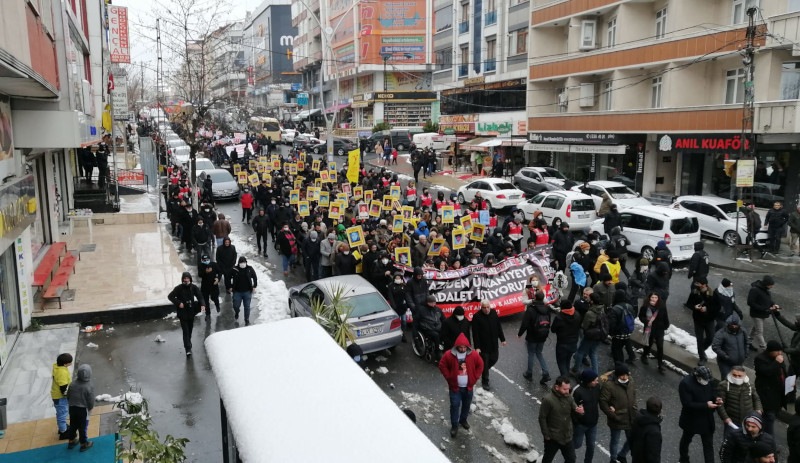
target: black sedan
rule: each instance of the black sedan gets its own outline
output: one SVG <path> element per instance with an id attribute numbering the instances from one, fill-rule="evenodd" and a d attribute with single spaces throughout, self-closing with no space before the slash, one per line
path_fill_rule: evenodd
<path id="1" fill-rule="evenodd" d="M 358 145 L 348 140 L 339 138 L 334 138 L 333 143 L 333 151 L 336 156 L 345 156 L 350 151 L 357 149 Z M 316 145 L 311 146 L 309 150 L 315 154 L 322 154 L 327 152 L 327 142 L 325 141 Z"/>

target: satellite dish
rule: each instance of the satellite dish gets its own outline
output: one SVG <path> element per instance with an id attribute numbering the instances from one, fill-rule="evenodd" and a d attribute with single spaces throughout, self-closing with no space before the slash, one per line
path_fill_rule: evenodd
<path id="1" fill-rule="evenodd" d="M 328 36 L 332 35 L 334 31 L 335 30 L 329 26 L 324 29 L 324 33 Z"/>

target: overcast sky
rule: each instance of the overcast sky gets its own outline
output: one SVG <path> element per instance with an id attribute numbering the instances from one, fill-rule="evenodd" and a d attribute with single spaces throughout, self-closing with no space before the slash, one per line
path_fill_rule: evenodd
<path id="1" fill-rule="evenodd" d="M 114 0 L 114 5 L 128 7 L 131 47 L 131 62 L 137 64 L 143 61 L 145 67 L 156 68 L 156 52 L 152 42 L 138 38 L 142 33 L 155 35 L 155 24 L 152 12 L 168 7 L 172 0 Z M 264 0 L 231 0 L 231 3 L 236 6 L 229 11 L 227 19 L 233 20 L 244 19 L 246 12 L 255 10 Z M 144 23 L 152 23 L 151 31 L 141 31 L 137 25 Z M 168 68 L 169 63 L 165 61 L 165 69 Z"/>

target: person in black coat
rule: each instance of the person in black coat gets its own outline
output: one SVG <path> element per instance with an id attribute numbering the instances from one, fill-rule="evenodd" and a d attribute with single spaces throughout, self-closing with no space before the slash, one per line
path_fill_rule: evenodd
<path id="1" fill-rule="evenodd" d="M 670 293 L 669 289 L 670 277 L 670 269 L 668 264 L 664 262 L 660 262 L 656 264 L 655 269 L 649 272 L 646 279 L 646 288 L 650 291 L 655 292 L 661 299 L 666 304 L 668 298 Z"/>
<path id="2" fill-rule="evenodd" d="M 542 372 L 542 377 L 539 384 L 545 385 L 551 379 L 546 361 L 542 353 L 544 345 L 550 333 L 551 317 L 551 309 L 544 303 L 545 293 L 536 289 L 533 302 L 528 304 L 518 331 L 518 337 L 525 335 L 528 356 L 527 369 L 523 376 L 527 380 L 532 380 L 532 376 L 534 360 L 538 359 Z"/>
<path id="3" fill-rule="evenodd" d="M 562 222 L 560 225 L 559 229 L 552 237 L 552 245 L 554 256 L 558 266 L 558 270 L 566 272 L 567 268 L 566 260 L 567 254 L 573 250 L 575 242 L 574 236 L 571 234 L 569 224 Z"/>
<path id="4" fill-rule="evenodd" d="M 754 360 L 754 367 L 756 374 L 755 384 L 756 390 L 762 402 L 764 431 L 770 435 L 774 435 L 774 422 L 779 411 L 786 406 L 786 396 L 784 392 L 784 383 L 787 373 L 785 358 L 779 341 L 771 340 L 767 343 L 766 350 L 757 355 Z"/>
<path id="5" fill-rule="evenodd" d="M 707 277 L 709 272 L 709 255 L 704 249 L 704 244 L 702 241 L 694 242 L 694 251 L 695 251 L 691 257 L 688 270 L 688 278 L 692 279 L 699 276 Z"/>
<path id="6" fill-rule="evenodd" d="M 749 338 L 751 350 L 756 350 L 754 346 L 763 349 L 767 346 L 763 335 L 763 331 L 764 320 L 770 317 L 771 312 L 775 306 L 770 291 L 775 282 L 772 276 L 766 275 L 760 280 L 753 282 L 748 293 L 747 302 L 750 309 L 750 316 L 753 320 L 753 325 L 749 334 Z"/>
<path id="7" fill-rule="evenodd" d="M 183 336 L 183 342 L 187 358 L 192 355 L 192 344 L 191 339 L 195 315 L 201 311 L 206 309 L 200 289 L 192 283 L 192 275 L 188 272 L 183 272 L 181 279 L 181 284 L 176 286 L 168 295 L 168 299 L 176 306 L 177 316 L 180 322 Z"/>
<path id="8" fill-rule="evenodd" d="M 252 299 L 252 295 L 257 286 L 257 276 L 254 269 L 247 264 L 247 260 L 245 256 L 240 256 L 236 267 L 234 267 L 228 276 L 226 285 L 228 292 L 232 294 L 232 306 L 234 310 L 234 319 L 238 320 L 240 311 L 239 306 L 244 305 L 244 316 L 245 326 L 249 325 L 250 305 Z"/>
<path id="9" fill-rule="evenodd" d="M 204 303 L 207 308 L 205 317 L 206 321 L 210 321 L 211 312 L 210 309 L 210 302 L 213 301 L 215 305 L 217 314 L 220 312 L 219 289 L 219 284 L 223 279 L 223 274 L 218 264 L 211 261 L 209 256 L 205 255 L 201 257 L 201 262 L 198 268 L 198 273 L 201 280 L 201 284 L 200 288 Z"/>
<path id="10" fill-rule="evenodd" d="M 473 347 L 481 356 L 484 362 L 484 367 L 482 375 L 482 388 L 490 391 L 489 371 L 499 358 L 499 344 L 506 345 L 506 340 L 496 310 L 491 308 L 491 304 L 489 300 L 483 300 L 481 303 L 481 309 L 473 315 L 471 326 L 472 330 Z"/>
<path id="11" fill-rule="evenodd" d="M 263 244 L 263 257 L 268 257 L 268 235 L 271 229 L 270 221 L 265 209 L 263 207 L 259 209 L 258 215 L 252 219 L 251 223 L 256 235 L 256 241 L 258 254 L 262 256 L 262 242 Z"/>
<path id="12" fill-rule="evenodd" d="M 664 338 L 666 330 L 669 328 L 670 324 L 668 313 L 666 306 L 656 293 L 651 292 L 646 297 L 643 304 L 639 310 L 638 317 L 642 323 L 646 341 L 641 358 L 643 364 L 649 364 L 648 357 L 654 343 L 658 352 L 656 356 L 659 372 L 664 373 L 663 361 L 664 355 Z"/>
<path id="13" fill-rule="evenodd" d="M 612 231 L 616 227 L 620 227 L 620 232 L 622 228 L 621 215 L 618 210 L 618 206 L 616 204 L 612 204 L 609 210 L 604 217 L 603 226 L 605 234 L 610 236 Z"/>
<path id="14" fill-rule="evenodd" d="M 795 413 L 789 421 L 787 432 L 787 444 L 789 451 L 788 463 L 800 463 L 800 397 L 795 402 Z"/>
<path id="15" fill-rule="evenodd" d="M 226 280 L 226 289 L 230 289 L 227 286 L 227 278 L 237 261 L 237 252 L 235 246 L 233 246 L 229 237 L 224 237 L 222 246 L 219 246 L 216 251 L 216 261 L 222 273 Z"/>
<path id="16" fill-rule="evenodd" d="M 631 454 L 632 463 L 660 463 L 662 443 L 661 425 L 662 419 L 660 415 L 662 408 L 662 400 L 656 397 L 647 398 L 646 409 L 640 410 L 633 423 L 630 440 L 631 444 Z"/>
<path id="17" fill-rule="evenodd" d="M 714 310 L 717 315 L 715 326 L 715 331 L 718 331 L 726 326 L 726 321 L 733 313 L 737 314 L 740 320 L 744 319 L 743 313 L 736 303 L 733 284 L 728 278 L 723 278 L 720 285 L 714 290 L 712 304 L 716 306 Z"/>
<path id="18" fill-rule="evenodd" d="M 556 335 L 556 344 L 555 348 L 556 362 L 561 376 L 567 376 L 570 372 L 570 361 L 577 350 L 581 326 L 581 317 L 575 310 L 571 302 L 565 300 L 561 302 L 560 311 L 554 318 L 550 331 Z"/>
<path id="19" fill-rule="evenodd" d="M 701 275 L 696 275 L 693 282 L 693 288 L 684 306 L 691 311 L 692 315 L 700 365 L 705 365 L 707 361 L 706 350 L 711 346 L 715 333 L 717 313 L 715 311 L 720 307 L 713 302 L 713 294 L 709 288 L 707 278 Z"/>
<path id="20" fill-rule="evenodd" d="M 679 426 L 683 430 L 679 445 L 680 462 L 689 462 L 689 446 L 695 434 L 699 434 L 701 438 L 705 463 L 714 463 L 713 435 L 715 428 L 715 412 L 721 403 L 722 399 L 718 397 L 714 387 L 711 383 L 712 377 L 711 371 L 706 366 L 697 366 L 691 375 L 684 376 L 679 385 L 679 394 L 682 407 L 679 420 Z"/>
<path id="21" fill-rule="evenodd" d="M 351 252 L 349 245 L 343 243 L 339 248 L 336 258 L 335 265 L 336 275 L 349 275 L 356 274 L 356 266 L 361 259 L 354 256 Z"/>
<path id="22" fill-rule="evenodd" d="M 423 307 L 426 303 L 429 292 L 429 284 L 421 267 L 414 267 L 412 278 L 408 281 L 406 285 L 408 292 L 408 300 L 411 305 L 412 312 Z"/>
<path id="23" fill-rule="evenodd" d="M 312 230 L 309 234 L 309 238 L 305 240 L 301 243 L 301 247 L 304 258 L 303 262 L 305 270 L 305 274 L 307 281 L 313 281 L 319 279 L 319 273 L 321 254 L 320 246 L 321 244 L 318 238 L 318 232 Z M 266 232 L 265 235 L 265 250 L 266 248 Z M 253 221 L 255 222 L 258 217 Z"/>
<path id="24" fill-rule="evenodd" d="M 406 315 L 408 311 L 414 312 L 414 306 L 407 288 L 403 272 L 399 271 L 394 274 L 392 282 L 387 286 L 387 301 L 394 311 L 400 317 L 401 323 L 401 329 L 403 333 L 402 342 L 406 342 L 405 333 L 408 329 Z"/>
<path id="25" fill-rule="evenodd" d="M 444 352 L 452 349 L 459 334 L 464 334 L 471 345 L 470 322 L 465 316 L 465 312 L 463 307 L 459 305 L 453 311 L 450 317 L 446 318 L 442 325 L 440 336 L 440 340 L 444 347 Z"/>
<path id="26" fill-rule="evenodd" d="M 375 256 L 379 258 L 373 260 L 371 266 L 368 266 L 366 258 L 364 258 L 363 274 L 371 276 L 371 280 L 373 284 L 379 292 L 386 297 L 388 293 L 388 287 L 392 280 L 392 273 L 394 266 L 390 258 L 389 254 L 385 249 Z"/>
<path id="27" fill-rule="evenodd" d="M 572 413 L 573 429 L 573 448 L 577 449 L 581 447 L 585 440 L 586 448 L 584 456 L 584 462 L 592 462 L 596 443 L 596 429 L 599 419 L 599 397 L 601 388 L 599 387 L 598 374 L 593 370 L 588 368 L 581 372 L 579 384 L 573 389 L 572 394 L 574 401 L 577 406 L 582 406 L 584 410 L 583 414 Z"/>
<path id="28" fill-rule="evenodd" d="M 203 255 L 210 255 L 211 251 L 211 234 L 210 230 L 202 217 L 198 217 L 196 223 L 192 228 L 192 241 L 197 251 L 196 264 L 199 268 L 201 257 Z"/>
<path id="29" fill-rule="evenodd" d="M 199 215 L 190 204 L 184 202 L 182 209 L 178 217 L 182 230 L 181 241 L 184 245 L 187 252 L 191 252 L 193 248 L 192 228 L 197 224 L 197 222 Z"/>

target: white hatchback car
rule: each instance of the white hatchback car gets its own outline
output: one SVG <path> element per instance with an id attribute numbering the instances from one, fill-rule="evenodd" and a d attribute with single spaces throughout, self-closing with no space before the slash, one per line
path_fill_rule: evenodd
<path id="1" fill-rule="evenodd" d="M 653 260 L 657 243 L 661 240 L 666 241 L 674 261 L 684 261 L 689 260 L 694 252 L 694 243 L 700 241 L 701 237 L 699 222 L 696 216 L 692 213 L 663 206 L 637 206 L 620 210 L 623 233 L 631 243 L 628 247 L 629 252 L 640 255 L 649 260 Z M 590 225 L 591 230 L 604 234 L 603 219 L 598 219 Z"/>
<path id="2" fill-rule="evenodd" d="M 672 208 L 688 211 L 698 217 L 701 233 L 724 241 L 727 246 L 734 246 L 739 243 L 746 242 L 747 236 L 746 218 L 743 213 L 737 210 L 736 202 L 729 199 L 713 196 L 680 196 L 676 200 Z M 736 234 L 737 223 L 738 216 L 739 237 L 737 242 Z"/>
<path id="3" fill-rule="evenodd" d="M 603 194 L 609 193 L 613 203 L 618 205 L 620 209 L 625 207 L 642 206 L 652 205 L 649 201 L 620 182 L 598 180 L 588 182 L 584 185 L 579 185 L 572 188 L 572 190 L 581 192 L 588 195 L 592 196 L 595 203 L 595 207 L 599 209 L 602 199 Z"/>
<path id="4" fill-rule="evenodd" d="M 532 220 L 535 211 L 541 211 L 544 220 L 549 224 L 556 218 L 560 218 L 564 223 L 568 223 L 571 228 L 578 229 L 591 225 L 597 218 L 596 208 L 591 197 L 582 193 L 565 190 L 543 192 L 528 200 L 518 203 L 517 207 L 523 211 L 526 220 Z"/>
<path id="5" fill-rule="evenodd" d="M 491 208 L 498 209 L 515 206 L 525 197 L 524 192 L 518 189 L 508 181 L 496 178 L 487 178 L 476 180 L 459 188 L 457 197 L 460 204 L 465 204 L 471 202 L 474 198 L 478 191 Z"/>

